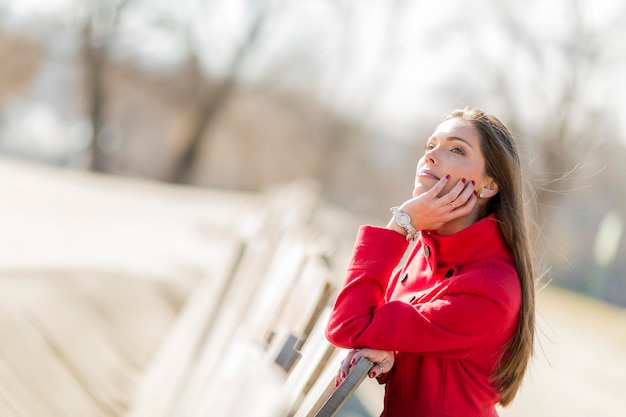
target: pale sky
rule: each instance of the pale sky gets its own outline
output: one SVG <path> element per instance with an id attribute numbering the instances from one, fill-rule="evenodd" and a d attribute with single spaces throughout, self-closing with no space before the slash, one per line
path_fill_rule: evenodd
<path id="1" fill-rule="evenodd" d="M 531 37 L 546 40 L 542 67 L 529 66 L 527 52 L 519 49 L 511 38 L 503 35 L 502 24 L 491 0 L 445 0 L 437 2 L 376 0 L 344 1 L 299 0 L 271 2 L 286 5 L 273 15 L 260 53 L 253 57 L 245 75 L 250 82 L 262 80 L 278 68 L 280 84 L 314 89 L 322 100 L 348 113 L 360 115 L 379 125 L 392 135 L 404 136 L 420 121 L 437 119 L 452 106 L 473 104 L 488 108 L 501 106 L 494 94 L 490 71 L 505 66 L 518 91 L 516 99 L 531 120 L 533 111 L 542 111 L 540 103 L 549 103 L 558 98 L 559 90 L 551 91 L 551 87 L 561 85 L 569 70 L 549 48 L 569 40 L 567 0 L 504 1 Z M 117 50 L 155 65 L 173 65 L 186 55 L 184 30 L 189 30 L 195 45 L 205 50 L 205 66 L 212 74 L 221 74 L 232 54 L 234 45 L 242 39 L 248 14 L 247 0 L 216 0 L 198 3 L 193 0 L 139 0 L 132 4 L 139 13 L 128 14 L 124 22 L 125 35 L 119 41 Z M 626 31 L 610 20 L 623 13 L 624 5 L 620 0 L 581 0 L 584 22 L 590 33 L 599 28 L 606 32 L 599 45 L 614 62 L 590 74 L 584 93 L 585 100 L 613 109 L 625 108 L 626 100 L 622 74 L 626 68 L 626 57 L 620 55 Z M 36 17 L 55 22 L 60 26 L 74 24 L 86 2 L 77 0 L 0 0 L 0 9 L 10 10 L 8 21 L 15 27 L 28 18 Z M 159 23 L 164 15 L 184 29 L 176 31 Z M 395 10 L 390 4 L 400 4 Z"/>

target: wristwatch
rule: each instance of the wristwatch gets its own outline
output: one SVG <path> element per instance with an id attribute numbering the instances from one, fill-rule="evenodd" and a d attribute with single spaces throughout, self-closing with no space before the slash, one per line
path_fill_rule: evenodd
<path id="1" fill-rule="evenodd" d="M 416 229 L 412 226 L 411 219 L 409 214 L 401 210 L 397 207 L 393 207 L 390 209 L 393 214 L 397 225 L 401 227 L 407 231 L 406 240 L 411 241 L 417 237 L 417 233 Z"/>

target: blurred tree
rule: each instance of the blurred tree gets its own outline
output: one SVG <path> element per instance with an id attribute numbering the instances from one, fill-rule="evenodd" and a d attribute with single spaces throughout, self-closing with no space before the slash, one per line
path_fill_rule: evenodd
<path id="1" fill-rule="evenodd" d="M 207 145 L 204 141 L 208 135 L 206 134 L 219 111 L 226 105 L 238 82 L 238 77 L 246 60 L 257 44 L 271 8 L 260 1 L 252 0 L 248 2 L 250 8 L 251 18 L 242 41 L 236 50 L 222 79 L 214 78 L 210 80 L 202 64 L 202 51 L 197 43 L 188 38 L 189 53 L 188 66 L 192 80 L 197 85 L 195 97 L 196 109 L 193 125 L 190 129 L 189 137 L 183 140 L 183 149 L 175 159 L 169 180 L 178 183 L 189 183 L 200 155 L 200 148 Z"/>
<path id="2" fill-rule="evenodd" d="M 35 75 L 39 69 L 43 56 L 43 50 L 42 45 L 27 38 L 16 34 L 12 34 L 5 31 L 0 28 L 0 104 L 3 104 L 7 100 L 18 97 L 24 94 L 31 84 Z"/>
<path id="3" fill-rule="evenodd" d="M 601 147 L 609 141 L 615 151 L 621 147 L 614 122 L 618 117 L 612 95 L 615 86 L 604 79 L 625 62 L 615 60 L 612 40 L 623 36 L 624 7 L 599 26 L 589 15 L 589 7 L 595 7 L 591 2 L 577 1 L 562 2 L 562 12 L 551 28 L 543 28 L 543 33 L 532 28 L 533 21 L 518 19 L 519 7 L 528 7 L 523 3 L 512 5 L 497 1 L 492 2 L 502 29 L 510 41 L 510 52 L 504 65 L 491 67 L 494 91 L 511 112 L 509 116 L 515 130 L 525 138 L 526 152 L 534 162 L 529 172 L 535 186 L 538 205 L 537 222 L 545 227 L 542 243 L 542 250 L 554 276 L 560 278 L 558 283 L 604 299 L 611 299 L 608 289 L 609 278 L 606 270 L 602 273 L 590 266 L 594 263 L 589 242 L 595 234 L 607 202 L 603 196 L 616 184 L 610 182 L 598 189 L 605 176 L 602 172 L 610 164 L 616 163 L 615 157 L 602 151 Z M 578 247 L 567 252 L 561 243 L 570 239 L 578 242 Z M 520 98 L 532 94 L 537 108 L 527 109 L 528 101 Z M 595 197 L 587 201 L 589 187 L 595 187 Z M 614 207 L 624 206 L 624 200 L 614 199 Z M 523 61 L 528 66 L 523 70 L 518 69 Z M 531 77 L 522 78 L 523 71 L 529 72 Z M 569 223 L 554 217 L 567 217 Z M 545 32 L 555 28 L 548 37 Z"/>
<path id="4" fill-rule="evenodd" d="M 604 138 L 608 120 L 616 115 L 611 110 L 612 103 L 593 98 L 607 95 L 612 87 L 602 83 L 601 75 L 610 64 L 606 40 L 615 35 L 605 27 L 593 27 L 585 17 L 583 7 L 589 7 L 589 2 L 573 1 L 560 4 L 563 9 L 559 21 L 553 20 L 551 26 L 538 29 L 535 20 L 519 18 L 528 7 L 526 2 L 490 0 L 489 8 L 495 14 L 496 32 L 499 36 L 495 48 L 485 48 L 485 37 L 495 35 L 485 32 L 484 26 L 465 24 L 465 29 L 474 36 L 467 37 L 475 62 L 479 67 L 484 83 L 476 86 L 480 90 L 484 85 L 507 113 L 503 115 L 514 132 L 523 139 L 524 150 L 530 159 L 536 161 L 530 173 L 537 188 L 537 199 L 543 209 L 538 214 L 543 217 L 548 215 L 550 207 L 557 205 L 563 194 L 581 186 L 578 175 L 587 158 L 598 145 L 598 141 L 589 138 Z M 623 15 L 616 15 L 608 25 L 609 28 L 618 28 Z M 479 97 L 485 94 L 476 89 L 469 94 Z"/>
<path id="5" fill-rule="evenodd" d="M 81 34 L 82 54 L 86 76 L 86 93 L 88 104 L 88 111 L 91 124 L 91 138 L 88 150 L 90 157 L 90 169 L 100 172 L 107 172 L 107 161 L 111 152 L 109 140 L 106 134 L 105 125 L 105 115 L 107 103 L 107 90 L 105 84 L 107 68 L 111 44 L 118 30 L 119 24 L 124 11 L 134 0 L 91 0 L 84 5 L 86 12 L 82 23 Z"/>

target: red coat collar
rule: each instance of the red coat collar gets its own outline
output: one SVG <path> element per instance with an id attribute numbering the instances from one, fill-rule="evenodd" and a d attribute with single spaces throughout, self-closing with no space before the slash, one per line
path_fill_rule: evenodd
<path id="1" fill-rule="evenodd" d="M 435 265 L 440 267 L 446 265 L 465 265 L 494 255 L 508 249 L 502 236 L 499 224 L 493 214 L 452 235 L 440 235 L 433 231 L 423 231 L 419 239 L 425 254 L 430 252 L 427 258 L 432 270 L 436 270 Z"/>

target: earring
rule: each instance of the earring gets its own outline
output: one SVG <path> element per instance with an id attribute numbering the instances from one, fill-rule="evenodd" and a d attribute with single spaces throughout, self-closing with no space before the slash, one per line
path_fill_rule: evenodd
<path id="1" fill-rule="evenodd" d="M 484 198 L 484 193 L 482 192 L 479 193 L 479 198 Z"/>

